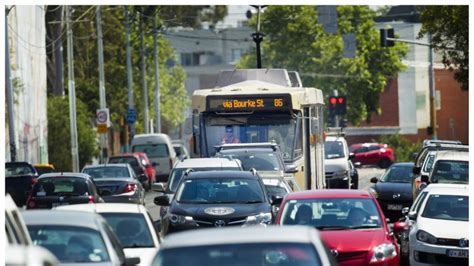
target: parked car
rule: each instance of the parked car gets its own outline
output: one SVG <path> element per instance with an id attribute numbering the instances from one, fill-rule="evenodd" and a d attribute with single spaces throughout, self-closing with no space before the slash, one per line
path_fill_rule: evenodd
<path id="1" fill-rule="evenodd" d="M 38 175 L 37 171 L 32 165 L 27 162 L 5 162 L 5 192 L 11 195 L 17 206 L 21 207 L 25 205 L 29 194 L 33 186 L 37 179 Z"/>
<path id="2" fill-rule="evenodd" d="M 47 173 L 50 173 L 55 172 L 55 168 L 53 164 L 33 164 L 33 166 L 36 170 L 38 174 L 39 175 Z"/>
<path id="3" fill-rule="evenodd" d="M 89 175 L 78 173 L 53 173 L 41 175 L 33 187 L 27 201 L 26 209 L 50 209 L 57 206 L 62 205 L 103 202 L 103 200 L 99 194 L 95 183 Z"/>
<path id="4" fill-rule="evenodd" d="M 408 240 L 402 241 L 401 249 L 408 249 L 409 260 L 411 265 L 468 265 L 469 249 L 469 190 L 468 185 L 442 184 L 433 184 L 423 190 L 410 211 L 404 210 L 407 215 L 409 220 L 404 222 L 399 222 L 394 225 L 394 233 L 399 234 L 405 230 L 408 224 L 409 229 Z M 408 241 L 408 248 L 406 246 Z"/>
<path id="5" fill-rule="evenodd" d="M 391 148 L 389 148 L 387 144 L 373 143 L 364 143 L 360 144 L 354 144 L 349 147 L 350 152 L 355 154 L 352 161 L 355 165 L 376 165 L 382 168 L 387 168 L 395 161 L 395 157 Z"/>
<path id="6" fill-rule="evenodd" d="M 91 176 L 96 184 L 99 193 L 105 202 L 114 202 L 129 203 L 144 204 L 145 195 L 145 191 L 139 179 L 138 180 L 129 164 L 101 164 L 99 165 L 90 165 L 83 168 L 82 172 Z"/>
<path id="7" fill-rule="evenodd" d="M 148 158 L 145 159 L 146 153 L 136 152 L 138 153 L 128 153 L 112 156 L 108 158 L 108 164 L 124 163 L 128 163 L 134 171 L 136 176 L 139 177 L 144 188 L 148 190 L 151 188 L 151 184 L 153 184 L 155 180 L 154 168 L 153 167 L 148 160 Z M 144 175 L 147 178 L 143 178 Z"/>
<path id="8" fill-rule="evenodd" d="M 326 188 L 346 188 L 348 189 L 352 187 L 354 182 L 351 178 L 350 159 L 349 151 L 347 143 L 343 135 L 339 134 L 334 135 L 328 135 L 325 140 L 324 145 L 325 158 L 324 162 L 326 183 Z"/>
<path id="9" fill-rule="evenodd" d="M 140 265 L 151 265 L 153 259 L 160 246 L 160 242 L 159 237 L 149 213 L 144 206 L 140 205 L 116 203 L 102 203 L 100 204 L 82 204 L 56 207 L 56 209 L 61 211 L 65 210 L 82 211 L 96 213 L 100 214 L 107 222 L 111 227 L 121 242 L 124 252 L 127 257 L 140 257 Z"/>
<path id="10" fill-rule="evenodd" d="M 267 197 L 263 183 L 258 175 L 249 171 L 207 171 L 205 172 L 192 172 L 184 176 L 178 187 L 175 197 L 171 201 L 167 194 L 156 197 L 154 203 L 160 206 L 169 206 L 166 213 L 163 218 L 161 224 L 162 234 L 165 235 L 170 233 L 184 230 L 208 227 L 241 226 L 270 224 L 272 219 L 271 205 L 280 203 L 275 199 L 272 200 Z"/>
<path id="11" fill-rule="evenodd" d="M 155 167 L 155 171 L 156 181 L 167 182 L 170 173 L 173 166 L 178 159 L 175 152 L 170 139 L 168 135 L 159 133 L 161 134 L 139 134 L 135 135 L 131 143 L 131 148 L 132 152 L 142 152 L 146 153 L 149 159 Z"/>
<path id="12" fill-rule="evenodd" d="M 341 265 L 399 265 L 399 252 L 396 240 L 390 233 L 382 211 L 374 196 L 369 191 L 340 189 L 297 192 L 288 194 L 283 200 L 275 223 L 279 225 L 304 225 L 311 226 L 319 230 L 323 240 Z"/>
<path id="13" fill-rule="evenodd" d="M 177 233 L 166 238 L 155 258 L 152 266 L 183 265 L 189 265 L 191 257 L 194 265 L 210 266 L 225 265 L 233 266 L 242 265 L 273 265 L 277 266 L 290 265 L 337 265 L 337 263 L 324 245 L 317 231 L 310 228 L 297 226 L 291 227 L 283 227 L 271 226 L 267 228 L 256 227 L 250 228 L 223 228 L 219 230 L 207 229 Z"/>
<path id="14" fill-rule="evenodd" d="M 179 159 L 180 160 L 187 159 L 191 158 L 190 157 L 189 153 L 183 141 L 181 140 L 172 140 L 172 144 L 174 149 L 176 153 L 176 155 Z"/>
<path id="15" fill-rule="evenodd" d="M 38 210 L 34 211 L 27 211 L 22 213 L 32 239 L 34 243 L 47 249 L 53 253 L 63 265 L 71 264 L 78 265 L 111 265 L 115 266 L 130 265 L 135 265 L 140 263 L 140 258 L 135 257 L 131 258 L 126 258 L 119 240 L 104 218 L 98 214 L 73 211 Z"/>
<path id="16" fill-rule="evenodd" d="M 387 219 L 388 217 L 392 223 L 403 217 L 401 210 L 405 207 L 410 207 L 413 202 L 413 199 L 411 191 L 412 169 L 415 163 L 408 162 L 406 163 L 396 163 L 391 165 L 380 178 L 373 177 L 370 181 L 375 184 L 370 189 L 374 194 Z"/>

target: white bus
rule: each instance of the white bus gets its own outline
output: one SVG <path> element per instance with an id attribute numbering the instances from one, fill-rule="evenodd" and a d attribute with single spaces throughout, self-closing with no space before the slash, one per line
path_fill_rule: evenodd
<path id="1" fill-rule="evenodd" d="M 191 145 L 193 156 L 208 157 L 215 155 L 215 146 L 227 143 L 275 142 L 279 144 L 286 164 L 296 166 L 297 171 L 295 175 L 297 182 L 302 189 L 320 189 L 325 187 L 323 124 L 323 112 L 324 104 L 322 91 L 315 88 L 302 88 L 298 74 L 294 72 L 288 72 L 284 69 L 244 69 L 236 70 L 222 71 L 217 79 L 215 88 L 195 90 L 192 97 L 193 125 L 193 134 Z"/>

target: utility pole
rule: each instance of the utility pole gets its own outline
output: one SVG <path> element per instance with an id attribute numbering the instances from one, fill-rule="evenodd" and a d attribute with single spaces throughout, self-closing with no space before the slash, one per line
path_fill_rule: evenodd
<path id="1" fill-rule="evenodd" d="M 125 16 L 126 38 L 126 43 L 127 59 L 128 93 L 128 110 L 134 110 L 133 84 L 132 75 L 131 57 L 130 38 L 129 16 L 128 11 L 128 6 L 124 6 L 125 12 Z M 127 146 L 126 150 L 128 151 L 128 145 L 135 134 L 135 128 L 134 123 L 129 123 L 130 130 L 129 139 L 127 139 Z"/>
<path id="2" fill-rule="evenodd" d="M 156 133 L 161 133 L 161 129 L 160 108 L 160 97 L 159 84 L 159 80 L 158 49 L 158 37 L 157 18 L 155 14 L 154 21 L 153 37 L 154 39 L 154 70 L 155 86 L 155 90 L 154 105 L 156 114 L 155 121 L 156 121 L 155 128 Z"/>
<path id="3" fill-rule="evenodd" d="M 73 48 L 73 36 L 71 26 L 71 8 L 69 5 L 67 8 L 67 45 L 68 67 L 69 89 L 69 101 L 70 121 L 71 143 L 72 165 L 72 172 L 79 172 L 79 165 L 78 144 L 77 135 L 76 112 L 75 90 L 74 75 Z"/>
<path id="4" fill-rule="evenodd" d="M 434 61 L 433 46 L 431 42 L 431 40 L 432 36 L 430 32 L 428 35 L 429 49 L 429 76 L 430 98 L 430 105 L 431 121 L 432 133 L 433 131 L 432 139 L 437 140 L 437 124 L 436 113 L 435 98 L 436 94 L 435 90 L 434 69 Z"/>
<path id="5" fill-rule="evenodd" d="M 139 13 L 140 17 L 139 22 L 140 46 L 141 66 L 142 87 L 142 91 L 144 104 L 144 129 L 145 133 L 149 133 L 148 109 L 148 95 L 147 91 L 146 72 L 145 51 L 144 45 L 143 34 L 143 17 L 141 13 Z"/>
<path id="6" fill-rule="evenodd" d="M 55 31 L 54 37 L 56 39 L 53 45 L 54 52 L 55 70 L 55 80 L 53 89 L 54 95 L 59 96 L 64 96 L 64 90 L 63 57 L 62 35 L 63 25 L 63 6 L 58 5 L 57 9 L 55 12 L 55 17 L 57 21 L 61 21 L 54 26 L 54 33 Z"/>
<path id="7" fill-rule="evenodd" d="M 98 48 L 99 70 L 99 87 L 100 105 L 100 109 L 106 108 L 106 104 L 105 81 L 104 70 L 103 47 L 103 39 L 101 23 L 101 6 L 99 5 L 96 10 L 96 15 L 97 33 L 98 37 L 97 40 Z M 100 134 L 100 144 L 101 148 L 100 159 L 100 163 L 104 163 L 106 158 L 108 157 L 107 146 L 107 133 L 103 134 Z"/>
<path id="8" fill-rule="evenodd" d="M 266 7 L 267 6 L 253 5 L 253 7 L 257 8 L 257 19 L 256 32 L 252 34 L 253 40 L 254 40 L 256 44 L 257 62 L 257 68 L 262 68 L 261 57 L 261 48 L 260 44 L 263 40 L 264 34 L 260 32 L 260 13 L 262 8 Z"/>
<path id="9" fill-rule="evenodd" d="M 8 14 L 12 8 L 5 7 L 5 71 L 6 93 L 8 113 L 9 140 L 10 150 L 10 160 L 14 163 L 16 160 L 16 151 L 15 130 L 13 108 L 13 98 L 10 69 L 9 49 L 8 28 Z"/>

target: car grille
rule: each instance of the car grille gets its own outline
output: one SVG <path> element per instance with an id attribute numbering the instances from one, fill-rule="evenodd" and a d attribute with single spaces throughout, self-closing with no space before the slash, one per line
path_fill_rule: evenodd
<path id="1" fill-rule="evenodd" d="M 453 239 L 437 238 L 437 243 L 438 245 L 453 246 L 460 247 L 460 239 Z M 465 242 L 466 246 L 464 247 L 469 247 L 469 242 L 467 239 Z"/>
<path id="2" fill-rule="evenodd" d="M 222 218 L 218 217 L 214 218 L 195 218 L 194 221 L 201 227 L 214 227 L 235 226 L 240 226 L 244 224 L 246 220 L 247 216 L 243 216 L 245 217 L 227 218 Z M 218 223 L 215 223 L 218 221 L 223 221 L 223 224 L 222 222 Z"/>
<path id="3" fill-rule="evenodd" d="M 339 253 L 336 257 L 337 260 L 342 262 L 342 261 L 361 260 L 366 260 L 367 252 L 368 251 L 359 251 L 357 252 L 345 252 Z"/>
<path id="4" fill-rule="evenodd" d="M 418 251 L 418 262 L 424 263 L 439 264 L 460 265 L 468 265 L 468 258 L 455 258 L 442 254 L 435 254 L 431 253 L 421 252 Z"/>

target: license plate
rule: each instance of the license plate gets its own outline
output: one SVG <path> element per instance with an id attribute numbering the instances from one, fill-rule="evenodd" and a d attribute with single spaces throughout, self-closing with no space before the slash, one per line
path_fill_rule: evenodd
<path id="1" fill-rule="evenodd" d="M 468 250 L 447 250 L 447 256 L 451 257 L 468 258 L 468 252 L 469 254 Z"/>
<path id="2" fill-rule="evenodd" d="M 404 205 L 394 204 L 388 204 L 387 207 L 388 210 L 402 210 L 403 206 Z"/>
<path id="3" fill-rule="evenodd" d="M 65 202 L 61 203 L 52 203 L 52 207 L 62 206 L 66 205 L 70 205 L 69 204 L 68 202 Z"/>

